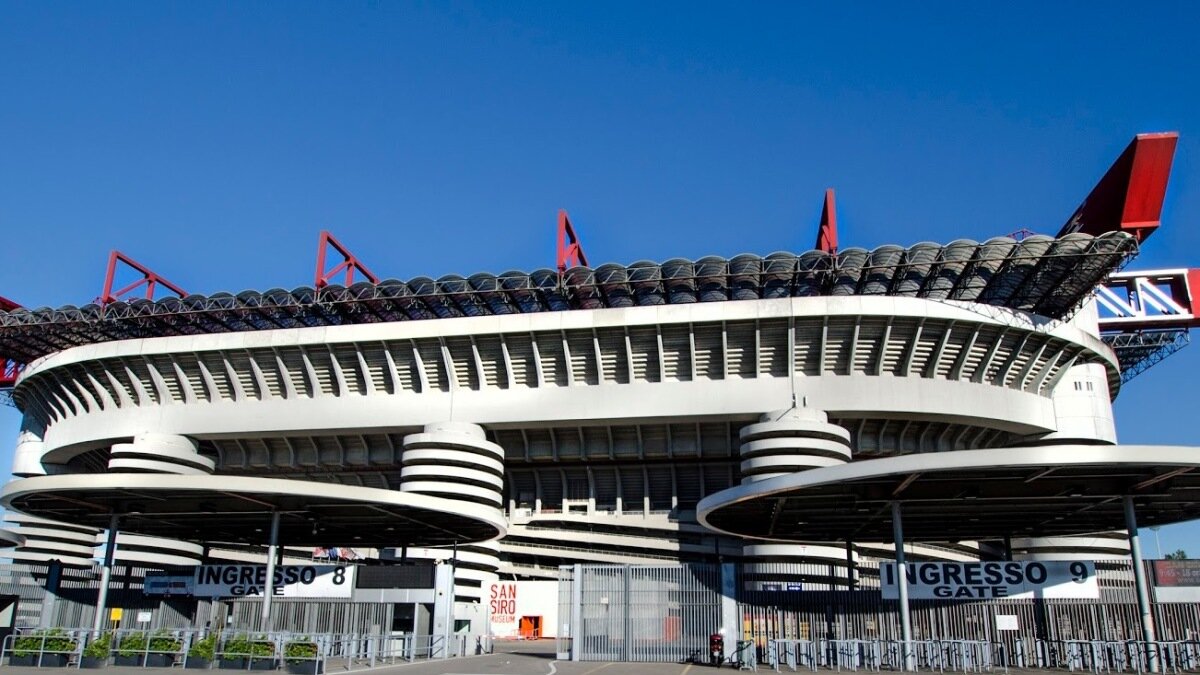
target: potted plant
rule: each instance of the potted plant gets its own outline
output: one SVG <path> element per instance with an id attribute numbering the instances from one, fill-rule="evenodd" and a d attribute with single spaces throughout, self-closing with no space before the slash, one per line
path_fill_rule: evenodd
<path id="1" fill-rule="evenodd" d="M 170 667 L 174 665 L 175 657 L 180 651 L 182 647 L 182 642 L 168 631 L 164 629 L 156 632 L 150 637 L 145 661 L 145 665 L 149 667 Z"/>
<path id="2" fill-rule="evenodd" d="M 284 657 L 287 671 L 295 675 L 321 675 L 323 671 L 323 665 L 318 657 L 319 653 L 317 644 L 306 636 L 297 641 L 287 642 L 284 646 Z"/>
<path id="3" fill-rule="evenodd" d="M 142 666 L 144 657 L 148 646 L 147 635 L 139 631 L 126 634 L 119 639 L 117 646 L 117 654 L 114 660 L 114 665 L 121 666 Z"/>
<path id="4" fill-rule="evenodd" d="M 233 637 L 226 641 L 221 652 L 220 667 L 224 669 L 235 669 L 272 670 L 276 667 L 275 660 L 275 644 L 264 636 L 252 638 L 246 634 Z"/>
<path id="5" fill-rule="evenodd" d="M 22 666 L 62 667 L 67 665 L 70 655 L 76 651 L 77 644 L 64 630 L 56 628 L 37 631 L 18 637 L 14 641 L 9 665 Z"/>
<path id="6" fill-rule="evenodd" d="M 194 669 L 210 669 L 215 653 L 217 639 L 217 633 L 212 633 L 207 636 L 193 642 L 186 655 L 185 660 L 184 667 Z"/>
<path id="7" fill-rule="evenodd" d="M 80 664 L 80 668 L 99 668 L 104 667 L 107 663 L 110 655 L 112 642 L 112 634 L 106 632 L 93 639 L 87 644 L 82 653 Z"/>

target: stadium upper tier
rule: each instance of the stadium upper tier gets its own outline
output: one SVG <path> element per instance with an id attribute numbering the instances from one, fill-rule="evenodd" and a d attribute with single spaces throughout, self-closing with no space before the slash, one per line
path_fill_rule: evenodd
<path id="1" fill-rule="evenodd" d="M 23 364 L 72 346 L 136 338 L 491 315 L 806 296 L 890 295 L 988 304 L 1058 319 L 1070 313 L 1108 275 L 1119 268 L 1138 251 L 1135 238 L 1121 231 L 1094 236 L 1078 232 L 1057 238 L 1035 235 L 1019 241 L 1004 236 L 980 242 L 962 239 L 944 245 L 922 242 L 908 248 L 887 244 L 872 250 L 851 247 L 834 254 L 813 250 L 799 255 L 783 252 L 763 256 L 744 254 L 728 259 L 712 256 L 693 261 L 685 259 L 569 268 L 563 274 L 553 270 L 429 278 L 313 288 L 279 289 L 149 300 L 0 312 L 0 356 Z"/>

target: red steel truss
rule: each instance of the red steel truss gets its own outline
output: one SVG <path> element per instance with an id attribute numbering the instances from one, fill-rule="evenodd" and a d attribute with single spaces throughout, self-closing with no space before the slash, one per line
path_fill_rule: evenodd
<path id="1" fill-rule="evenodd" d="M 1059 232 L 1059 236 L 1079 232 L 1096 235 L 1107 231 L 1120 230 L 1130 232 L 1142 243 L 1159 225 L 1162 207 L 1178 137 L 1176 132 L 1138 134 L 1105 174 Z"/>
<path id="2" fill-rule="evenodd" d="M 325 288 L 340 272 L 345 274 L 343 285 L 348 287 L 354 283 L 354 274 L 356 270 L 373 283 L 378 283 L 379 279 L 367 268 L 363 262 L 352 253 L 328 231 L 321 231 L 319 240 L 314 288 L 318 289 Z M 342 262 L 326 272 L 327 259 L 327 250 L 331 247 L 343 257 Z"/>
<path id="3" fill-rule="evenodd" d="M 814 249 L 828 253 L 836 253 L 838 248 L 838 237 L 836 211 L 834 190 L 830 188 L 825 191 L 824 203 L 816 241 Z"/>
<path id="4" fill-rule="evenodd" d="M 152 300 L 159 283 L 180 297 L 184 297 L 188 294 L 181 288 L 119 251 L 114 250 L 110 253 L 103 292 L 96 302 L 103 306 L 119 300 L 140 287 L 144 284 L 146 288 L 144 299 Z M 122 263 L 141 274 L 142 278 L 115 291 L 113 287 L 118 263 Z"/>
<path id="5" fill-rule="evenodd" d="M 558 214 L 557 243 L 557 268 L 560 273 L 571 267 L 589 265 L 588 260 L 573 226 L 570 221 L 566 210 L 560 210 Z"/>

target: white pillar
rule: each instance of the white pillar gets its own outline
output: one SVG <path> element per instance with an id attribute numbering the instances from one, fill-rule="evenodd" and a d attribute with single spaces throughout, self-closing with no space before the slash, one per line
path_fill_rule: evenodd
<path id="1" fill-rule="evenodd" d="M 569 630 L 569 634 L 571 641 L 571 661 L 580 661 L 584 638 L 583 625 L 582 600 L 583 594 L 582 590 L 583 578 L 582 564 L 574 564 L 572 578 L 572 591 L 571 614 Z"/>
<path id="2" fill-rule="evenodd" d="M 102 573 L 93 624 L 93 637 L 99 636 L 103 624 L 112 569 L 117 543 L 117 530 L 119 523 L 119 515 L 113 514 L 110 519 L 105 556 L 102 567 Z"/>
<path id="3" fill-rule="evenodd" d="M 264 631 L 272 630 L 271 621 L 271 613 L 274 590 L 274 578 L 276 565 L 280 518 L 280 513 L 276 511 L 272 513 L 266 572 L 266 576 L 262 609 L 262 626 Z"/>
<path id="4" fill-rule="evenodd" d="M 902 519 L 900 502 L 895 500 L 892 504 L 892 514 L 896 565 L 897 583 L 899 595 L 902 641 L 902 663 L 905 670 L 915 670 L 914 655 L 912 648 L 912 637 L 910 617 Z"/>
<path id="5" fill-rule="evenodd" d="M 1135 588 L 1140 617 L 1140 622 L 1143 641 L 1147 643 L 1150 656 L 1148 667 L 1153 672 L 1159 672 L 1157 655 L 1154 647 L 1149 644 L 1155 642 L 1155 629 L 1149 601 L 1149 595 L 1144 570 L 1133 500 L 1132 496 L 1126 495 L 1123 499 L 1125 521 L 1130 545 L 1135 583 Z"/>

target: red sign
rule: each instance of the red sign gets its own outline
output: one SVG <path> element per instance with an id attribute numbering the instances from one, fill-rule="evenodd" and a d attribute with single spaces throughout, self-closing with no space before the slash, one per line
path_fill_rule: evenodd
<path id="1" fill-rule="evenodd" d="M 1167 587 L 1200 586 L 1200 560 L 1154 560 L 1153 565 L 1155 585 Z"/>
<path id="2" fill-rule="evenodd" d="M 492 583 L 490 591 L 490 611 L 493 623 L 513 623 L 516 619 L 516 609 L 517 587 L 516 583 Z"/>

